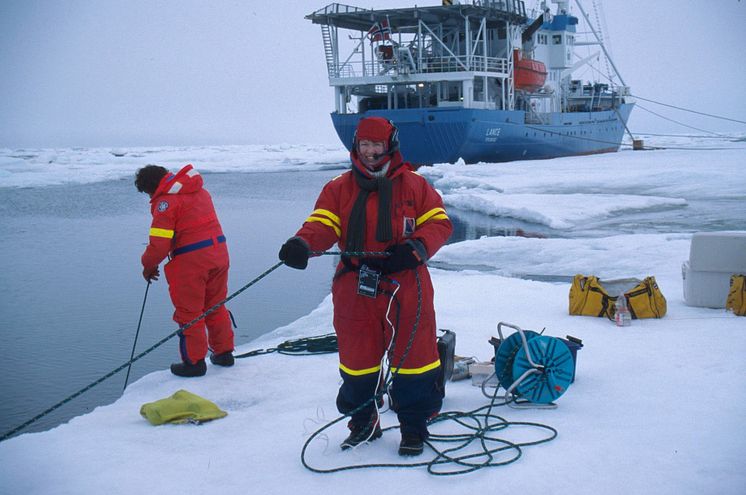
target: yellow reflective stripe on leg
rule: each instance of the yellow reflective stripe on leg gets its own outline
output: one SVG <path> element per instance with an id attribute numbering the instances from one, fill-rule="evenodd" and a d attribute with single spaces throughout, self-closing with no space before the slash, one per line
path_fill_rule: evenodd
<path id="1" fill-rule="evenodd" d="M 167 238 L 170 239 L 174 237 L 174 230 L 163 229 L 159 228 L 151 228 L 150 231 L 150 236 L 157 237 Z"/>
<path id="2" fill-rule="evenodd" d="M 345 366 L 340 363 L 339 366 L 340 369 L 347 374 L 355 376 L 359 376 L 368 374 L 377 373 L 381 369 L 380 365 L 370 368 L 358 370 L 354 370 Z"/>
<path id="3" fill-rule="evenodd" d="M 423 223 L 429 220 L 437 215 L 439 217 L 442 215 L 448 218 L 444 209 L 439 207 L 431 210 L 416 219 L 416 225 L 418 226 Z M 437 219 L 442 219 L 441 217 Z"/>
<path id="4" fill-rule="evenodd" d="M 438 367 L 441 363 L 439 359 L 434 362 L 419 368 L 392 368 L 392 373 L 396 373 L 404 375 L 422 374 L 434 369 Z"/>

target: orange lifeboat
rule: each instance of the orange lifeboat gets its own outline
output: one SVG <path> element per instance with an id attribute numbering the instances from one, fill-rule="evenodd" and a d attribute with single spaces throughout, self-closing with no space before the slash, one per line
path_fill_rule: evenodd
<path id="1" fill-rule="evenodd" d="M 544 84 L 546 79 L 547 73 L 546 67 L 544 63 L 536 60 L 522 58 L 521 51 L 516 49 L 514 52 L 514 74 L 515 88 L 519 90 L 531 91 L 535 91 L 541 88 Z"/>

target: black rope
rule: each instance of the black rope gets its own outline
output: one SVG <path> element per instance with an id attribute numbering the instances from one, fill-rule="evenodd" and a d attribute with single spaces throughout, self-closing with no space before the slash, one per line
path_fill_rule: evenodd
<path id="1" fill-rule="evenodd" d="M 713 118 L 734 122 L 744 124 L 746 124 L 746 121 L 730 118 L 689 109 L 649 99 L 636 95 L 629 95 L 635 98 L 639 99 L 656 104 L 683 111 L 701 115 Z"/>
<path id="2" fill-rule="evenodd" d="M 130 360 L 123 388 L 123 393 L 126 388 L 130 374 L 132 361 L 136 347 L 140 330 L 145 307 L 147 299 L 148 291 L 151 284 L 151 280 L 147 280 L 147 284 L 139 318 L 135 336 L 131 353 Z"/>
<path id="3" fill-rule="evenodd" d="M 570 138 L 588 141 L 605 144 L 617 145 L 620 147 L 634 148 L 634 144 L 620 143 L 573 135 L 541 128 L 529 125 L 522 126 L 540 132 L 562 136 Z M 725 150 L 742 149 L 744 148 L 726 147 L 684 147 L 662 146 L 654 146 L 644 145 L 642 149 L 645 150 L 669 150 L 673 149 L 678 150 L 704 151 Z M 682 124 L 681 125 L 705 132 L 711 132 Z M 719 135 L 715 135 L 719 137 L 726 137 Z M 640 107 L 644 110 L 648 110 L 642 107 Z M 516 126 L 521 124 L 512 124 Z"/>
<path id="4" fill-rule="evenodd" d="M 645 98 L 638 95 L 630 94 L 631 97 L 641 100 L 667 107 L 682 111 L 696 114 L 718 119 L 739 123 L 746 124 L 746 121 L 731 118 L 713 114 L 698 111 L 690 109 Z M 607 80 L 611 85 L 616 85 L 613 79 L 592 64 L 589 64 L 589 66 Z M 666 118 L 652 112 L 660 117 L 665 119 Z M 711 131 L 703 131 L 707 133 Z M 677 123 L 676 121 L 672 121 Z"/>
<path id="5" fill-rule="evenodd" d="M 720 134 L 714 135 L 710 135 L 678 134 L 666 134 L 662 133 L 642 132 L 638 132 L 638 135 L 644 136 L 665 137 L 688 138 L 715 139 L 719 139 L 732 141 L 736 142 L 744 139 L 742 138 L 731 135 Z"/>
<path id="6" fill-rule="evenodd" d="M 280 261 L 223 300 L 219 302 L 194 319 L 163 338 L 155 344 L 128 361 L 81 389 L 27 421 L 3 434 L 0 438 L 0 443 L 47 415 L 106 380 L 113 376 L 159 347 L 172 338 L 195 324 L 234 298 L 284 264 L 284 262 Z M 334 252 L 328 251 L 324 252 L 314 251 L 310 253 L 317 256 L 323 255 L 370 256 L 387 256 L 391 253 L 385 252 Z"/>
<path id="7" fill-rule="evenodd" d="M 642 110 L 646 111 L 658 117 L 676 124 L 687 128 L 711 134 L 714 136 L 723 137 L 722 135 L 715 132 L 685 124 L 676 120 L 669 118 L 651 110 L 637 103 L 636 106 Z"/>
<path id="8" fill-rule="evenodd" d="M 234 356 L 236 359 L 256 356 L 276 352 L 280 354 L 291 355 L 312 355 L 334 353 L 338 352 L 338 347 L 336 334 L 332 333 L 323 335 L 284 341 L 276 347 L 265 349 L 258 349 Z"/>

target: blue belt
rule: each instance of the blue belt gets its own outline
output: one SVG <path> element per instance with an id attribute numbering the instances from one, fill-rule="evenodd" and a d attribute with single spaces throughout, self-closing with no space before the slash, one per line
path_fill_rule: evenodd
<path id="1" fill-rule="evenodd" d="M 174 249 L 171 256 L 175 256 L 197 250 L 207 247 L 213 246 L 214 242 L 212 238 L 190 244 Z M 222 243 L 226 242 L 226 237 L 223 235 L 221 235 L 216 238 L 218 243 Z"/>

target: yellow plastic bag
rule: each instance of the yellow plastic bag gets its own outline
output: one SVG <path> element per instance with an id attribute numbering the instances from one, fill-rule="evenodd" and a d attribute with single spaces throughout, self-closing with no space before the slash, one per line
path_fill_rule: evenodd
<path id="1" fill-rule="evenodd" d="M 145 404 L 141 407 L 140 414 L 152 424 L 157 425 L 169 423 L 175 424 L 190 423 L 200 423 L 224 417 L 228 414 L 217 407 L 214 403 L 197 395 L 184 390 L 179 390 L 168 398 Z"/>
<path id="2" fill-rule="evenodd" d="M 730 289 L 726 301 L 726 309 L 731 311 L 738 316 L 746 316 L 746 275 L 740 274 L 742 275 L 732 275 L 730 281 Z"/>

